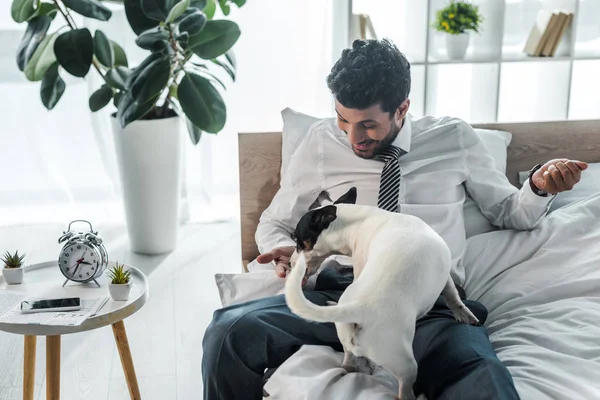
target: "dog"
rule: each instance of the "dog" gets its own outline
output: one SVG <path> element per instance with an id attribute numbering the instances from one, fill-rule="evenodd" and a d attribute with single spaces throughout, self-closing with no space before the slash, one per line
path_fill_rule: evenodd
<path id="1" fill-rule="evenodd" d="M 415 400 L 412 388 L 417 376 L 417 365 L 413 352 L 413 342 L 417 320 L 431 310 L 440 293 L 444 295 L 447 304 L 458 321 L 478 325 L 478 320 L 461 300 L 450 274 L 451 264 L 451 252 L 444 240 L 422 220 L 414 216 L 386 211 L 376 207 L 355 205 L 357 193 L 354 187 L 333 203 L 310 210 L 298 222 L 293 237 L 297 246 L 290 260 L 291 269 L 285 283 L 286 301 L 292 312 L 308 320 L 335 323 L 339 339 L 344 349 L 343 368 L 349 372 L 355 371 L 357 357 L 364 357 L 385 368 L 399 380 L 399 399 Z M 302 278 L 316 273 L 323 261 L 330 256 L 338 254 L 349 256 L 353 260 L 354 279 L 341 296 L 337 304 L 322 307 L 312 303 L 303 295 Z"/>

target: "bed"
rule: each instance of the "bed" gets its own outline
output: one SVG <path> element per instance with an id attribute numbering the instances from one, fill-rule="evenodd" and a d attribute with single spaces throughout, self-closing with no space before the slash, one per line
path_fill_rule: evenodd
<path id="1" fill-rule="evenodd" d="M 508 366 L 522 399 L 600 399 L 600 194 L 595 192 L 588 196 L 569 202 L 550 214 L 536 230 L 523 232 L 500 230 L 474 235 L 468 239 L 464 262 L 466 270 L 465 289 L 469 297 L 485 304 L 490 313 L 486 326 L 499 358 Z M 506 175 L 512 184 L 519 187 L 519 173 L 553 158 L 564 157 L 600 164 L 600 120 L 528 123 L 478 124 L 474 128 L 510 132 L 512 137 L 506 151 Z M 241 250 L 243 271 L 258 254 L 254 236 L 261 213 L 269 204 L 279 186 L 282 157 L 282 132 L 277 132 L 239 133 Z M 341 356 L 330 349 L 306 347 L 302 349 L 279 369 L 265 386 L 273 399 L 344 398 L 356 382 L 348 383 L 344 389 L 339 376 L 319 373 L 338 365 Z M 353 394 L 352 398 L 392 398 L 395 382 L 383 372 L 360 384 L 376 391 Z M 582 178 L 600 182 L 600 167 L 595 174 Z M 217 280 L 218 285 L 225 286 L 221 275 Z M 301 366 L 311 364 L 305 371 Z"/>

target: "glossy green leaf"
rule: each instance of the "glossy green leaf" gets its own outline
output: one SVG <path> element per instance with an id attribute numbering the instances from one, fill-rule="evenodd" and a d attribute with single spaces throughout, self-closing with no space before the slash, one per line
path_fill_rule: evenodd
<path id="1" fill-rule="evenodd" d="M 57 60 L 64 69 L 72 75 L 78 77 L 86 77 L 92 63 L 94 47 L 93 38 L 88 28 L 84 28 L 66 32 L 58 36 L 54 45 L 54 50 Z"/>
<path id="2" fill-rule="evenodd" d="M 224 20 L 209 20 L 206 24 L 203 30 L 198 34 L 191 37 L 188 45 L 195 54 L 204 59 L 214 59 L 224 54 L 234 46 L 240 36 L 240 30 L 238 25 L 232 21 Z"/>
<path id="3" fill-rule="evenodd" d="M 216 1 L 218 0 L 207 0 L 206 5 L 203 9 L 203 11 L 208 19 L 211 20 L 214 16 L 216 12 L 217 6 Z"/>
<path id="4" fill-rule="evenodd" d="M 166 21 L 168 14 L 175 4 L 177 0 L 138 0 L 142 2 L 141 3 L 142 11 L 148 18 L 163 22 Z"/>
<path id="5" fill-rule="evenodd" d="M 57 60 L 54 51 L 54 44 L 57 38 L 57 34 L 56 32 L 50 35 L 46 35 L 37 48 L 25 66 L 25 76 L 31 81 L 40 81 L 49 67 Z"/>
<path id="6" fill-rule="evenodd" d="M 45 15 L 53 19 L 57 15 L 58 11 L 55 4 L 43 2 L 39 4 L 35 11 L 34 15 L 28 20 L 31 21 L 31 18 L 39 16 Z"/>
<path id="7" fill-rule="evenodd" d="M 207 21 L 205 14 L 199 9 L 194 8 L 189 10 L 178 21 L 178 31 L 182 34 L 187 33 L 191 36 L 195 35 L 201 32 L 205 25 Z"/>
<path id="8" fill-rule="evenodd" d="M 114 93 L 113 100 L 113 105 L 118 108 L 119 103 L 121 98 L 123 94 L 123 92 L 122 91 L 118 91 Z"/>
<path id="9" fill-rule="evenodd" d="M 159 25 L 159 21 L 154 20 L 147 17 L 143 12 L 141 4 L 141 0 L 124 0 L 124 6 L 127 19 L 130 26 L 134 32 L 138 35 L 147 30 Z"/>
<path id="10" fill-rule="evenodd" d="M 237 62 L 233 50 L 230 50 L 224 54 L 227 60 L 233 69 L 235 70 L 237 66 Z"/>
<path id="11" fill-rule="evenodd" d="M 165 58 L 165 56 L 159 53 L 152 53 L 145 59 L 136 67 L 132 69 L 125 83 L 125 89 L 130 90 L 133 84 L 141 72 L 149 65 L 156 60 Z"/>
<path id="12" fill-rule="evenodd" d="M 51 23 L 51 18 L 45 14 L 40 16 L 36 17 L 29 21 L 27 28 L 17 50 L 17 62 L 18 68 L 22 71 L 24 70 L 27 63 L 31 58 L 39 45 L 45 36 Z"/>
<path id="13" fill-rule="evenodd" d="M 165 47 L 169 45 L 168 41 L 170 36 L 168 31 L 159 26 L 145 31 L 137 37 L 135 41 L 138 46 L 144 49 L 151 50 L 158 50 Z"/>
<path id="14" fill-rule="evenodd" d="M 191 140 L 194 145 L 198 144 L 201 138 L 202 132 L 202 130 L 196 126 L 186 117 L 186 124 L 189 135 Z"/>
<path id="15" fill-rule="evenodd" d="M 159 95 L 167 85 L 170 75 L 170 63 L 169 59 L 162 58 L 155 61 L 144 68 L 137 77 L 130 90 L 132 97 L 139 102 L 144 102 Z"/>
<path id="16" fill-rule="evenodd" d="M 90 96 L 89 101 L 89 107 L 91 111 L 95 112 L 101 109 L 107 105 L 113 97 L 113 90 L 107 85 L 103 85 Z"/>
<path id="17" fill-rule="evenodd" d="M 231 66 L 226 63 L 220 61 L 216 59 L 213 59 L 212 62 L 221 67 L 226 71 L 233 81 L 236 79 L 235 72 Z"/>
<path id="18" fill-rule="evenodd" d="M 65 83 L 58 73 L 59 64 L 55 62 L 47 70 L 42 79 L 40 90 L 41 101 L 48 110 L 52 110 L 58 102 L 63 94 L 66 86 Z"/>
<path id="19" fill-rule="evenodd" d="M 35 11 L 34 5 L 36 0 L 13 0 L 11 7 L 11 15 L 14 21 L 18 23 L 24 22 L 34 15 Z"/>
<path id="20" fill-rule="evenodd" d="M 184 112 L 194 125 L 204 131 L 211 133 L 217 133 L 224 127 L 226 120 L 226 110 L 224 102 L 221 96 L 209 80 L 196 74 L 186 73 L 178 87 L 178 99 Z"/>
<path id="21" fill-rule="evenodd" d="M 131 72 L 127 67 L 119 66 L 109 70 L 106 74 L 105 78 L 107 83 L 113 88 L 121 90 L 125 90 L 125 83 Z"/>
<path id="22" fill-rule="evenodd" d="M 112 44 L 103 32 L 97 29 L 94 36 L 94 53 L 101 64 L 107 67 L 112 67 L 114 64 L 114 52 Z"/>
<path id="23" fill-rule="evenodd" d="M 228 16 L 230 12 L 229 0 L 219 0 L 219 5 L 223 14 L 223 15 Z"/>
<path id="24" fill-rule="evenodd" d="M 112 11 L 97 0 L 62 0 L 63 4 L 70 9 L 79 14 L 87 17 L 103 21 L 108 21 L 112 15 Z"/>
<path id="25" fill-rule="evenodd" d="M 246 0 L 230 0 L 239 7 L 242 7 L 246 2 Z"/>
<path id="26" fill-rule="evenodd" d="M 118 105 L 117 120 L 122 128 L 124 128 L 133 121 L 140 119 L 150 111 L 155 105 L 156 97 L 144 103 L 138 102 L 132 97 L 130 92 L 126 92 L 122 95 Z"/>
<path id="27" fill-rule="evenodd" d="M 174 6 L 170 11 L 166 19 L 166 23 L 172 23 L 176 19 L 182 15 L 190 5 L 190 0 L 182 0 L 175 4 Z"/>
<path id="28" fill-rule="evenodd" d="M 123 66 L 127 67 L 128 66 L 128 62 L 127 57 L 124 51 L 120 45 L 113 41 L 111 41 L 114 57 L 114 66 Z"/>

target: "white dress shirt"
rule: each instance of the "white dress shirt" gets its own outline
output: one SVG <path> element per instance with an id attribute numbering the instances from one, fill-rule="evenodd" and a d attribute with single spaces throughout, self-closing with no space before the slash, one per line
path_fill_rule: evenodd
<path id="1" fill-rule="evenodd" d="M 401 129 L 393 144 L 408 152 L 399 158 L 401 173 L 399 195 L 399 212 L 416 216 L 428 223 L 447 242 L 452 254 L 452 276 L 457 284 L 464 283 L 464 270 L 460 263 L 466 243 L 463 207 L 467 192 L 492 224 L 498 227 L 525 230 L 535 227 L 546 213 L 553 196 L 544 197 L 535 195 L 527 180 L 520 190 L 514 187 L 502 173 L 495 168 L 493 159 L 473 128 L 463 120 L 447 117 L 440 118 L 426 117 L 415 120 L 408 114 Z M 270 205 L 261 216 L 255 238 L 260 252 L 264 253 L 280 246 L 296 246 L 291 236 L 299 219 L 309 210 L 322 191 L 328 191 L 334 201 L 353 186 L 357 187 L 357 204 L 377 206 L 380 179 L 384 163 L 380 161 L 363 159 L 355 155 L 345 133 L 338 128 L 334 118 L 319 121 L 313 125 L 291 158 L 278 190 Z"/>

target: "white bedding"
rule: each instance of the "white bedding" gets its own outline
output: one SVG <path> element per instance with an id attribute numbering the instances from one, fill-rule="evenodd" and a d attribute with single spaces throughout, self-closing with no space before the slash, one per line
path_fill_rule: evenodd
<path id="1" fill-rule="evenodd" d="M 531 232 L 497 231 L 475 236 L 469 239 L 464 260 L 467 276 L 465 288 L 469 298 L 482 302 L 490 312 L 486 325 L 499 357 L 507 366 L 514 379 L 518 392 L 523 400 L 551 399 L 600 399 L 600 194 L 587 200 L 569 205 L 549 215 L 537 229 Z M 379 370 L 373 376 L 350 374 L 343 376 L 339 366 L 342 355 L 322 346 L 305 346 L 280 367 L 265 386 L 272 400 L 321 399 L 378 399 L 393 398 L 397 383 L 384 371 Z"/>

